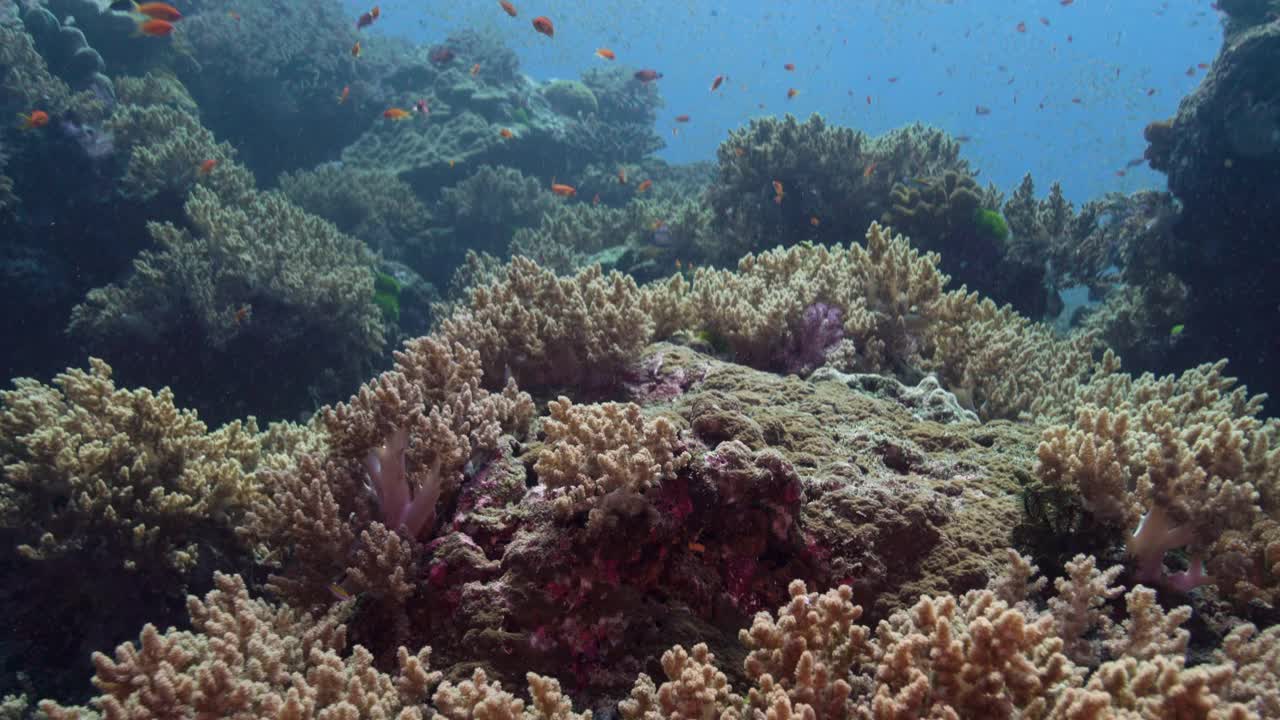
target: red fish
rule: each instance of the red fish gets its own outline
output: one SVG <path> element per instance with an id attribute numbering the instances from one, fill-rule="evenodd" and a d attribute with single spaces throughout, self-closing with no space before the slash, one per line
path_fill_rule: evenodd
<path id="1" fill-rule="evenodd" d="M 164 20 L 170 22 L 176 22 L 182 19 L 182 14 L 170 4 L 162 2 L 149 2 L 140 4 L 132 0 L 119 0 L 110 5 L 111 9 L 119 11 L 131 11 L 150 18 Z"/>
<path id="2" fill-rule="evenodd" d="M 787 92 L 787 98 L 788 100 L 792 99 L 799 94 L 798 90 L 794 88 L 789 88 Z"/>
<path id="3" fill-rule="evenodd" d="M 784 64 L 784 69 L 788 71 L 793 71 L 797 68 L 796 67 L 794 63 L 788 63 Z"/>
<path id="4" fill-rule="evenodd" d="M 504 139 L 510 139 L 514 137 L 514 133 L 510 129 L 506 128 L 501 128 L 499 135 Z"/>
<path id="5" fill-rule="evenodd" d="M 477 75 L 480 71 L 481 67 L 479 63 L 475 63 L 472 67 L 469 74 L 473 77 Z"/>
<path id="6" fill-rule="evenodd" d="M 162 37 L 169 36 L 174 31 L 175 27 L 171 22 L 165 20 L 152 18 L 139 23 L 135 35 L 141 35 L 151 37 Z"/>
<path id="7" fill-rule="evenodd" d="M 352 47 L 350 53 L 355 58 L 359 58 L 361 54 L 361 45 L 359 41 L 356 41 Z"/>
<path id="8" fill-rule="evenodd" d="M 1050 21 L 1045 17 L 1040 17 L 1039 20 L 1041 24 L 1045 26 L 1049 26 L 1050 25 Z"/>
<path id="9" fill-rule="evenodd" d="M 634 77 L 641 82 L 646 83 L 663 78 L 663 74 L 653 69 L 642 69 L 634 73 Z"/>
<path id="10" fill-rule="evenodd" d="M 1016 24 L 1016 31 L 1020 33 L 1025 33 L 1027 30 L 1026 22 L 1021 21 Z"/>
<path id="11" fill-rule="evenodd" d="M 370 25 L 380 16 L 380 10 L 378 6 L 376 6 L 370 10 L 364 13 L 358 18 L 356 26 L 357 30 L 361 29 Z"/>
<path id="12" fill-rule="evenodd" d="M 218 164 L 218 159 L 207 159 L 201 163 L 198 169 L 198 174 L 201 176 L 207 176 L 215 169 Z"/>
<path id="13" fill-rule="evenodd" d="M 1157 93 L 1155 88 L 1150 88 L 1145 92 L 1148 97 L 1152 96 Z"/>
<path id="14" fill-rule="evenodd" d="M 710 90 L 713 92 L 719 88 L 726 78 L 724 75 L 717 75 L 713 80 Z"/>
<path id="15" fill-rule="evenodd" d="M 431 50 L 429 54 L 429 59 L 433 64 L 442 65 L 450 63 L 455 58 L 455 54 L 448 46 L 440 46 Z"/>
<path id="16" fill-rule="evenodd" d="M 344 86 L 337 100 L 338 104 L 344 104 L 348 100 L 350 92 L 350 86 Z"/>
<path id="17" fill-rule="evenodd" d="M 512 3 L 507 0 L 500 0 L 500 5 L 505 12 L 512 17 L 517 17 L 517 11 L 515 7 Z"/>
<path id="18" fill-rule="evenodd" d="M 391 107 L 383 112 L 383 118 L 395 121 L 401 121 L 411 117 L 411 113 L 403 109 L 395 107 Z"/>
<path id="19" fill-rule="evenodd" d="M 675 122 L 682 123 L 686 123 L 690 121 L 690 115 L 686 114 L 681 114 L 674 118 Z"/>
<path id="20" fill-rule="evenodd" d="M 1068 6 L 1072 4 L 1074 0 L 1059 0 L 1059 4 L 1062 6 Z"/>
<path id="21" fill-rule="evenodd" d="M 536 31 L 549 37 L 554 37 L 554 27 L 551 20 L 545 16 L 539 16 L 532 21 L 532 25 Z"/>
<path id="22" fill-rule="evenodd" d="M 414 106 L 413 111 L 426 116 L 430 111 L 426 99 L 418 99 Z"/>
<path id="23" fill-rule="evenodd" d="M 46 111 L 36 110 L 27 115 L 20 115 L 18 116 L 21 121 L 20 128 L 24 130 L 38 129 L 48 125 L 50 118 Z"/>
<path id="24" fill-rule="evenodd" d="M 652 180 L 646 179 L 639 184 L 636 189 L 636 193 L 642 193 L 648 190 L 652 187 Z"/>

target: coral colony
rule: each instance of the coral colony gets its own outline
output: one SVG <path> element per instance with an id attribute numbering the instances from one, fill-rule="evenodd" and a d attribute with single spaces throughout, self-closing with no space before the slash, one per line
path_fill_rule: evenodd
<path id="1" fill-rule="evenodd" d="M 917 122 L 874 137 L 823 119 L 754 113 L 721 142 L 713 162 L 673 166 L 653 154 L 705 116 L 692 111 L 667 130 L 662 90 L 683 68 L 629 63 L 623 46 L 598 49 L 580 78 L 540 81 L 522 72 L 515 47 L 569 42 L 580 27 L 540 8 L 495 2 L 494 16 L 528 38 L 459 30 L 422 45 L 384 35 L 402 9 L 369 7 L 350 17 L 337 2 L 145 4 L 23 0 L 0 18 L 0 106 L 24 119 L 0 131 L 1 354 L 14 380 L 0 395 L 0 532 L 7 630 L 0 646 L 0 717 L 133 720 L 153 718 L 631 718 L 1280 718 L 1280 427 L 1261 393 L 1276 385 L 1274 245 L 1277 187 L 1275 2 L 1220 2 L 1228 40 L 1196 93 L 1147 131 L 1151 166 L 1168 174 L 1168 187 L 1069 203 L 1060 185 L 981 186 L 957 136 Z M 719 101 L 744 84 L 710 72 L 696 86 Z M 1239 108 L 1250 127 L 1221 130 L 1227 108 Z M 803 62 L 779 71 L 800 87 Z"/>

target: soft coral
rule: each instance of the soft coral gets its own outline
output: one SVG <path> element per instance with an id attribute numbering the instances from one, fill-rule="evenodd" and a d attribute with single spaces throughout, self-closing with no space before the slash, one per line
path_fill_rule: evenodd
<path id="1" fill-rule="evenodd" d="M 369 475 L 368 487 L 378 501 L 384 525 L 394 530 L 403 528 L 410 537 L 415 537 L 425 528 L 433 528 L 436 520 L 436 504 L 441 493 L 442 479 L 440 472 L 441 459 L 437 457 L 427 474 L 412 489 L 406 470 L 405 457 L 409 442 L 408 430 L 398 428 L 383 445 L 370 451 L 365 460 L 365 465 Z"/>

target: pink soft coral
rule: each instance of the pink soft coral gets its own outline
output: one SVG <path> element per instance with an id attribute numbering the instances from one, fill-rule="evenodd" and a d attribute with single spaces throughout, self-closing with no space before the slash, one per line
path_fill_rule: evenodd
<path id="1" fill-rule="evenodd" d="M 369 475 L 368 487 L 378 501 L 382 516 L 382 522 L 391 529 L 403 529 L 411 537 L 415 537 L 425 528 L 433 528 L 436 520 L 436 504 L 441 493 L 442 479 L 440 472 L 441 460 L 438 456 L 425 478 L 412 488 L 406 473 L 405 456 L 409 441 L 408 430 L 398 428 L 387 440 L 384 445 L 371 451 L 365 459 L 365 465 Z"/>

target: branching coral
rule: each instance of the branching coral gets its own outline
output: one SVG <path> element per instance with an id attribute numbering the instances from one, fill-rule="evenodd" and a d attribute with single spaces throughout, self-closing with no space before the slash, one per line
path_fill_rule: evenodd
<path id="1" fill-rule="evenodd" d="M 171 105 L 121 105 L 112 115 L 107 124 L 119 148 L 130 154 L 123 182 L 126 191 L 140 199 L 149 199 L 162 192 L 174 197 L 182 197 L 193 184 L 210 187 L 224 202 L 233 203 L 252 190 L 253 180 L 247 170 L 232 161 L 234 150 L 228 143 L 216 141 L 212 133 L 191 113 Z M 207 160 L 214 163 L 209 171 L 201 170 Z"/>
<path id="2" fill-rule="evenodd" d="M 51 387 L 26 378 L 15 381 L 16 389 L 0 393 L 0 456 L 4 479 L 0 487 L 0 534 L 10 547 L 5 549 L 6 565 L 25 580 L 3 593 L 10 613 L 25 629 L 13 639 L 41 689 L 48 690 L 67 680 L 63 673 L 88 650 L 117 642 L 144 620 L 170 621 L 171 594 L 206 583 L 211 569 L 245 562 L 247 552 L 232 532 L 260 491 L 251 474 L 263 466 L 287 467 L 287 455 L 303 437 L 281 426 L 260 437 L 254 422 L 234 422 L 210 433 L 191 411 L 175 407 L 173 392 L 117 389 L 107 363 L 92 358 L 89 370 L 70 370 L 56 377 Z"/>
<path id="3" fill-rule="evenodd" d="M 633 279 L 616 272 L 605 275 L 598 266 L 589 267 L 568 278 L 559 278 L 525 258 L 517 257 L 506 267 L 503 278 L 493 285 L 473 289 L 468 307 L 442 322 L 441 333 L 450 342 L 459 342 L 478 351 L 484 369 L 485 385 L 498 386 L 507 372 L 524 386 L 571 385 L 599 388 L 620 383 L 622 370 L 638 356 L 653 334 L 653 324 L 641 305 L 641 295 Z"/>
<path id="4" fill-rule="evenodd" d="M 546 436 L 546 448 L 540 453 L 534 468 L 540 481 L 549 488 L 563 492 L 556 499 L 557 510 L 564 516 L 576 508 L 586 508 L 603 496 L 616 492 L 644 494 L 664 480 L 671 480 L 690 460 L 690 455 L 684 451 L 672 423 L 664 417 L 646 421 L 638 405 L 610 403 L 593 406 L 576 406 L 566 397 L 549 403 L 550 417 L 543 422 L 542 429 Z"/>
<path id="5" fill-rule="evenodd" d="M 532 400 L 510 384 L 498 395 L 480 389 L 481 368 L 476 352 L 429 336 L 412 341 L 396 357 L 396 367 L 366 384 L 350 401 L 325 410 L 330 452 L 327 458 L 305 457 L 297 469 L 269 474 L 275 492 L 259 500 L 247 518 L 244 534 L 266 554 L 295 547 L 309 547 L 306 556 L 288 564 L 278 557 L 267 564 L 282 571 L 271 580 L 274 591 L 295 602 L 309 604 L 328 599 L 326 585 L 336 577 L 348 577 L 347 589 L 403 599 L 409 592 L 405 578 L 419 558 L 412 539 L 426 540 L 435 529 L 436 501 L 442 494 L 455 495 L 466 463 L 497 453 L 501 433 L 524 434 L 533 414 Z"/>
<path id="6" fill-rule="evenodd" d="M 383 349 L 383 320 L 375 303 L 370 255 L 357 241 L 338 232 L 331 224 L 299 209 L 277 193 L 250 193 L 233 202 L 219 196 L 216 191 L 198 184 L 185 205 L 192 229 L 154 223 L 149 228 L 161 249 L 145 252 L 134 261 L 134 272 L 124 284 L 95 289 L 73 312 L 69 330 L 114 361 L 135 367 L 162 365 L 172 382 L 206 408 L 221 401 L 221 383 L 234 383 L 241 392 L 251 368 L 272 369 L 253 409 L 274 414 L 297 413 L 323 375 L 353 387 L 369 358 Z M 235 362 L 167 363 L 162 359 L 193 343 Z M 280 363 L 291 363 L 293 382 L 280 382 Z M 297 351 L 303 346 L 312 348 L 304 358 Z M 227 378 L 229 366 L 239 371 Z"/>
<path id="7" fill-rule="evenodd" d="M 731 265 L 746 252 L 759 251 L 777 244 L 789 246 L 810 238 L 841 238 L 859 234 L 886 210 L 889 191 L 895 182 L 924 175 L 939 175 L 949 170 L 965 172 L 968 165 L 958 158 L 959 146 L 943 132 L 915 124 L 872 139 L 853 129 L 830 126 L 817 114 L 802 123 L 793 117 L 757 119 L 741 130 L 733 131 L 717 152 L 719 163 L 717 176 L 708 192 L 717 235 L 705 254 L 718 264 Z M 783 190 L 781 196 L 774 191 L 775 180 Z"/>
<path id="8" fill-rule="evenodd" d="M 1264 518 L 1276 519 L 1280 465 L 1280 426 L 1256 419 L 1262 398 L 1249 396 L 1222 373 L 1223 363 L 1191 370 L 1180 377 L 1100 377 L 1082 391 L 1074 425 L 1056 425 L 1046 430 L 1038 451 L 1037 472 L 1043 481 L 1078 491 L 1086 509 L 1099 520 L 1132 533 L 1128 543 L 1139 581 L 1159 583 L 1184 591 L 1207 582 L 1217 582 L 1224 593 L 1242 600 L 1273 592 L 1278 581 L 1265 557 L 1269 543 L 1260 539 L 1227 541 L 1231 531 L 1248 534 Z M 1163 564 L 1166 552 L 1186 546 L 1193 553 L 1190 568 L 1169 574 Z M 1205 573 L 1206 559 L 1223 574 L 1219 579 Z"/>
<path id="9" fill-rule="evenodd" d="M 433 223 L 432 215 L 417 198 L 410 187 L 393 175 L 384 172 L 355 170 L 336 163 L 328 163 L 309 170 L 282 174 L 279 179 L 280 190 L 296 205 L 337 225 L 339 229 L 356 237 L 388 258 L 407 262 L 416 269 L 424 266 L 422 261 L 428 253 L 428 233 Z"/>

